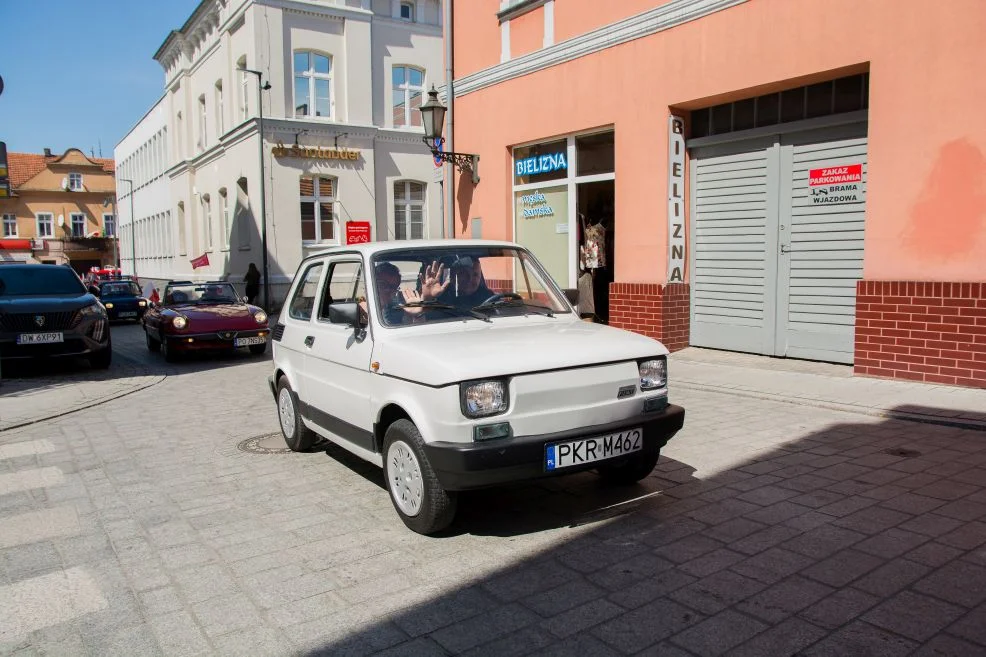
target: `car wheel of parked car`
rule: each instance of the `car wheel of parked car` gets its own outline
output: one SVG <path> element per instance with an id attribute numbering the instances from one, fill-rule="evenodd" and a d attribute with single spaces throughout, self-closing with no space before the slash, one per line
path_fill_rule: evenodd
<path id="1" fill-rule="evenodd" d="M 608 483 L 619 485 L 627 485 L 635 483 L 647 477 L 654 470 L 660 455 L 658 451 L 652 454 L 642 454 L 631 458 L 624 463 L 598 466 L 597 471 L 601 478 Z"/>
<path id="2" fill-rule="evenodd" d="M 161 342 L 153 338 L 152 338 L 150 334 L 145 332 L 145 336 L 147 349 L 151 352 L 159 352 L 161 349 Z"/>
<path id="3" fill-rule="evenodd" d="M 112 349 L 110 344 L 107 347 L 92 355 L 88 356 L 88 360 L 91 367 L 95 369 L 107 369 L 110 367 L 112 358 Z"/>
<path id="4" fill-rule="evenodd" d="M 261 355 L 265 353 L 267 349 L 267 344 L 265 343 L 260 345 L 250 345 L 249 348 L 250 353 L 254 355 Z"/>
<path id="5" fill-rule="evenodd" d="M 178 355 L 173 347 L 167 338 L 166 338 L 161 341 L 161 351 L 165 361 L 172 364 L 178 360 Z"/>
<path id="6" fill-rule="evenodd" d="M 278 383 L 277 392 L 277 406 L 279 419 L 283 436 L 287 445 L 291 450 L 296 452 L 308 450 L 314 445 L 317 439 L 316 434 L 304 425 L 298 407 L 297 398 L 290 386 L 286 377 L 282 377 Z"/>
<path id="7" fill-rule="evenodd" d="M 410 420 L 401 419 L 388 426 L 384 441 L 384 472 L 389 493 L 397 513 L 408 528 L 420 534 L 431 534 L 446 528 L 455 516 L 457 499 L 455 493 L 443 489 L 424 452 L 424 443 L 416 426 Z"/>

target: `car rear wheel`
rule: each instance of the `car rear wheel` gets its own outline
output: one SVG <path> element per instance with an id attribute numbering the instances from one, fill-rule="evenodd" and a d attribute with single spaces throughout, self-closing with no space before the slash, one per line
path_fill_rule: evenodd
<path id="1" fill-rule="evenodd" d="M 265 353 L 267 349 L 266 341 L 264 344 L 256 345 L 250 345 L 249 348 L 250 353 L 254 355 L 261 355 Z"/>
<path id="2" fill-rule="evenodd" d="M 277 387 L 277 407 L 279 420 L 283 436 L 288 447 L 293 451 L 298 452 L 310 449 L 316 443 L 317 435 L 304 425 L 299 411 L 297 398 L 290 386 L 286 377 L 281 377 Z"/>
<path id="3" fill-rule="evenodd" d="M 161 342 L 151 337 L 149 333 L 145 332 L 146 345 L 148 350 L 155 353 L 160 352 L 161 348 Z"/>
<path id="4" fill-rule="evenodd" d="M 635 483 L 645 478 L 654 470 L 660 455 L 659 451 L 649 454 L 640 454 L 618 464 L 602 465 L 597 468 L 597 472 L 605 482 L 617 485 L 627 485 Z"/>
<path id="5" fill-rule="evenodd" d="M 456 494 L 443 489 L 424 452 L 424 443 L 417 428 L 410 420 L 401 419 L 388 426 L 384 441 L 384 472 L 392 502 L 400 518 L 409 529 L 421 534 L 431 534 L 446 528 L 453 520 L 456 512 L 457 500 Z"/>

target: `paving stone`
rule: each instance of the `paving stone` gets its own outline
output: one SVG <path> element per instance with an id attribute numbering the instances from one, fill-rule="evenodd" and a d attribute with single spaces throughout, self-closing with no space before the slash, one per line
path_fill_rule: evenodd
<path id="1" fill-rule="evenodd" d="M 241 629 L 261 625 L 262 621 L 257 609 L 245 594 L 240 593 L 210 599 L 194 606 L 192 610 L 208 636 L 217 636 Z"/>
<path id="2" fill-rule="evenodd" d="M 952 561 L 918 582 L 914 587 L 918 591 L 932 595 L 946 601 L 967 607 L 974 607 L 986 601 L 986 568 L 962 561 Z"/>
<path id="3" fill-rule="evenodd" d="M 165 653 L 169 655 L 191 655 L 203 653 L 209 650 L 209 646 L 201 629 L 188 612 L 183 610 L 173 612 L 156 614 L 150 618 L 149 622 L 153 629 L 159 643 Z"/>
<path id="4" fill-rule="evenodd" d="M 568 657 L 572 655 L 590 655 L 602 657 L 615 657 L 620 654 L 595 637 L 590 634 L 579 634 L 563 640 L 542 651 L 537 652 L 538 656 L 555 657 Z"/>
<path id="5" fill-rule="evenodd" d="M 853 586 L 859 589 L 880 597 L 888 597 L 892 595 L 928 574 L 932 568 L 925 565 L 905 559 L 899 558 L 891 561 L 880 567 L 856 581 Z"/>
<path id="6" fill-rule="evenodd" d="M 919 644 L 896 635 L 888 633 L 864 622 L 854 622 L 803 651 L 804 657 L 844 657 L 848 655 L 865 655 L 869 657 L 896 657 L 910 654 Z"/>
<path id="7" fill-rule="evenodd" d="M 257 627 L 238 630 L 229 634 L 216 637 L 213 640 L 219 654 L 235 657 L 246 655 L 253 657 L 260 657 L 264 656 L 277 657 L 284 654 L 288 641 L 280 631 L 267 627 Z M 418 654 L 423 655 L 428 653 L 418 653 L 408 652 L 407 654 Z"/>
<path id="8" fill-rule="evenodd" d="M 721 548 L 723 544 L 706 536 L 695 534 L 669 544 L 661 546 L 655 549 L 655 554 L 674 563 L 681 564 Z"/>
<path id="9" fill-rule="evenodd" d="M 826 635 L 826 631 L 798 618 L 789 618 L 758 635 L 729 653 L 730 657 L 755 657 L 789 655 L 800 655 L 802 650 L 815 643 Z"/>
<path id="10" fill-rule="evenodd" d="M 927 596 L 907 591 L 903 591 L 866 613 L 862 618 L 874 625 L 920 642 L 927 641 L 964 614 L 964 609 Z"/>
<path id="11" fill-rule="evenodd" d="M 956 519 L 965 521 L 978 520 L 986 517 L 986 504 L 965 499 L 948 503 L 934 510 L 937 514 Z M 986 472 L 984 472 L 984 477 L 983 482 L 986 482 Z"/>
<path id="12" fill-rule="evenodd" d="M 804 555 L 780 548 L 772 548 L 745 560 L 731 567 L 732 570 L 742 575 L 770 584 L 774 583 L 811 565 L 812 560 Z"/>
<path id="13" fill-rule="evenodd" d="M 638 582 L 645 578 L 664 571 L 674 567 L 673 563 L 654 554 L 639 554 L 620 563 L 615 564 L 607 568 L 590 574 L 588 580 L 608 590 L 619 590 Z"/>
<path id="14" fill-rule="evenodd" d="M 826 597 L 834 591 L 832 587 L 796 575 L 778 583 L 738 604 L 737 609 L 771 623 L 777 623 Z"/>
<path id="15" fill-rule="evenodd" d="M 834 525 L 866 534 L 876 534 L 894 527 L 912 518 L 912 515 L 885 508 L 875 507 L 869 507 L 834 521 Z"/>
<path id="16" fill-rule="evenodd" d="M 574 571 L 553 560 L 549 560 L 542 563 L 534 564 L 510 571 L 494 577 L 482 583 L 482 587 L 488 591 L 497 598 L 504 601 L 511 601 L 556 587 L 560 582 L 578 579 L 579 575 Z"/>
<path id="17" fill-rule="evenodd" d="M 929 540 L 926 536 L 896 528 L 891 528 L 855 544 L 852 548 L 882 558 L 895 558 L 925 543 Z"/>
<path id="18" fill-rule="evenodd" d="M 608 621 L 595 628 L 591 633 L 611 646 L 626 652 L 637 652 L 653 644 L 660 642 L 701 621 L 704 617 L 692 610 L 669 600 L 661 599 Z"/>
<path id="19" fill-rule="evenodd" d="M 707 615 L 711 615 L 742 601 L 756 594 L 767 585 L 754 579 L 749 578 L 730 571 L 720 571 L 693 583 L 670 592 L 667 597 L 690 607 Z"/>
<path id="20" fill-rule="evenodd" d="M 824 525 L 808 531 L 782 544 L 784 549 L 818 559 L 823 559 L 855 544 L 865 539 L 866 535 L 855 531 L 830 525 Z"/>
<path id="21" fill-rule="evenodd" d="M 843 587 L 872 570 L 884 564 L 883 560 L 856 550 L 850 549 L 838 553 L 807 568 L 802 571 L 803 575 L 834 587 Z"/>
<path id="22" fill-rule="evenodd" d="M 941 500 L 958 500 L 982 489 L 983 482 L 979 481 L 978 485 L 951 480 L 940 480 L 916 490 L 916 494 L 934 498 Z"/>
<path id="23" fill-rule="evenodd" d="M 173 587 L 168 586 L 160 588 L 145 591 L 138 594 L 139 601 L 144 612 L 147 617 L 153 617 L 182 609 L 184 604 Z"/>
<path id="24" fill-rule="evenodd" d="M 96 634 L 84 636 L 87 649 L 91 654 L 109 657 L 132 657 L 133 655 L 152 656 L 163 654 L 149 627 L 145 625 L 137 625 L 137 626 L 121 629 L 105 635 Z"/>
<path id="25" fill-rule="evenodd" d="M 470 588 L 444 596 L 425 605 L 417 606 L 394 617 L 393 622 L 410 637 L 414 637 L 428 634 L 436 630 L 496 609 L 498 605 L 495 599 L 477 587 Z M 580 603 L 576 602 L 572 606 Z"/>
<path id="26" fill-rule="evenodd" d="M 728 544 L 739 540 L 766 528 L 767 526 L 762 523 L 758 523 L 745 518 L 733 518 L 711 527 L 703 532 L 704 535 L 721 542 Z"/>
<path id="27" fill-rule="evenodd" d="M 986 523 L 975 521 L 967 523 L 955 530 L 936 539 L 941 543 L 963 550 L 971 550 L 986 544 Z"/>
<path id="28" fill-rule="evenodd" d="M 846 588 L 837 591 L 828 597 L 811 606 L 799 614 L 803 618 L 815 624 L 828 629 L 835 629 L 856 618 L 879 602 L 880 598 L 852 588 Z"/>
<path id="29" fill-rule="evenodd" d="M 556 636 L 563 638 L 581 632 L 619 615 L 625 611 L 622 607 L 603 599 L 596 599 L 561 613 L 542 623 L 543 626 Z"/>
<path id="30" fill-rule="evenodd" d="M 218 564 L 211 564 L 182 570 L 172 575 L 177 587 L 186 600 L 193 605 L 218 596 L 226 596 L 236 592 L 238 588 L 233 580 L 222 566 Z"/>
<path id="31" fill-rule="evenodd" d="M 760 505 L 752 500 L 744 500 L 742 494 L 738 497 L 731 497 L 689 512 L 685 515 L 708 525 L 717 525 L 728 521 L 748 512 L 758 509 Z M 723 488 L 723 495 L 736 495 L 733 491 Z M 753 494 L 762 489 L 757 489 L 744 495 Z"/>
<path id="32" fill-rule="evenodd" d="M 943 565 L 962 555 L 962 551 L 952 547 L 936 542 L 928 542 L 916 548 L 905 555 L 908 559 L 933 567 L 938 567 Z"/>
<path id="33" fill-rule="evenodd" d="M 809 507 L 785 500 L 746 514 L 745 517 L 751 520 L 765 524 L 770 525 L 784 522 L 797 517 L 811 511 Z"/>
<path id="34" fill-rule="evenodd" d="M 455 652 L 461 652 L 519 630 L 537 621 L 537 616 L 532 612 L 517 604 L 509 604 L 441 629 L 431 634 L 431 638 L 448 650 Z"/>
<path id="35" fill-rule="evenodd" d="M 943 634 L 935 637 L 914 652 L 912 657 L 982 657 L 984 645 L 976 645 L 949 635 Z"/>
<path id="36" fill-rule="evenodd" d="M 539 654 L 553 645 L 557 645 L 559 639 L 545 629 L 538 627 L 525 627 L 525 628 L 476 647 L 463 653 L 463 657 L 511 657 L 532 654 Z M 594 649 L 611 654 L 617 654 L 597 640 Z M 402 646 L 396 646 L 393 653 L 394 657 L 402 657 L 405 652 L 397 650 Z M 446 655 L 449 653 L 439 646 L 439 655 Z M 584 640 L 584 636 L 577 639 Z"/>
<path id="37" fill-rule="evenodd" d="M 881 507 L 915 515 L 924 514 L 944 506 L 946 502 L 932 497 L 921 495 L 911 492 L 907 492 L 885 501 L 881 503 Z"/>
<path id="38" fill-rule="evenodd" d="M 628 609 L 633 609 L 652 602 L 656 599 L 692 583 L 697 579 L 676 569 L 670 569 L 646 578 L 639 582 L 609 595 L 608 599 Z"/>
<path id="39" fill-rule="evenodd" d="M 731 549 L 750 555 L 756 554 L 786 541 L 801 534 L 799 530 L 782 525 L 774 525 L 754 533 L 742 539 L 728 543 Z"/>
<path id="40" fill-rule="evenodd" d="M 757 620 L 732 611 L 726 610 L 672 637 L 672 642 L 695 653 L 703 655 L 720 655 L 767 629 L 767 625 Z"/>
<path id="41" fill-rule="evenodd" d="M 958 621 L 948 628 L 949 633 L 967 640 L 986 648 L 986 605 L 981 605 L 970 611 Z"/>

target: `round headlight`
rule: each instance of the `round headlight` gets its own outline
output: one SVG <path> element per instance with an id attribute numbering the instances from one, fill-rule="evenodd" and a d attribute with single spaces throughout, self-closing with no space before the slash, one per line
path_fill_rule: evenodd
<path id="1" fill-rule="evenodd" d="M 267 322 L 268 318 L 267 314 L 263 311 L 259 311 L 254 314 L 255 319 L 258 324 L 262 324 Z"/>
<path id="2" fill-rule="evenodd" d="M 104 304 L 106 309 L 112 309 L 114 306 L 115 305 L 111 302 L 108 302 Z"/>
<path id="3" fill-rule="evenodd" d="M 138 302 L 138 306 L 141 307 L 146 307 L 147 303 L 145 300 L 139 300 Z"/>
<path id="4" fill-rule="evenodd" d="M 175 328 L 180 330 L 185 328 L 188 323 L 187 319 L 183 316 L 179 315 L 172 320 L 172 324 Z"/>

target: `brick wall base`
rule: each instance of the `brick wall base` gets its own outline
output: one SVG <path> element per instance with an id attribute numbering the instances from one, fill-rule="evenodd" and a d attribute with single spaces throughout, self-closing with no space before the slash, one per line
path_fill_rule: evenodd
<path id="1" fill-rule="evenodd" d="M 857 301 L 854 369 L 857 374 L 982 388 L 986 388 L 986 283 L 967 283 L 859 281 L 857 285 Z"/>
<path id="2" fill-rule="evenodd" d="M 609 324 L 615 327 L 630 330 L 659 340 L 671 351 L 676 351 L 688 346 L 690 322 L 689 318 L 690 296 L 688 284 L 678 283 L 667 284 L 627 283 L 612 282 L 610 286 Z"/>

